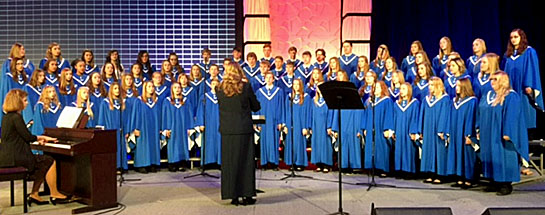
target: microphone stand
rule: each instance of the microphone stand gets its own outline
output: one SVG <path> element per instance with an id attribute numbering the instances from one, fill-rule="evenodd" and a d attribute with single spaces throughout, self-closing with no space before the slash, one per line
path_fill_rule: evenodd
<path id="1" fill-rule="evenodd" d="M 206 127 L 205 127 L 206 123 L 206 93 L 204 93 L 202 101 L 203 105 L 203 126 L 205 129 L 202 131 L 201 135 L 203 135 L 202 139 L 201 156 L 201 169 L 200 173 L 195 174 L 184 177 L 184 179 L 186 178 L 190 178 L 198 176 L 210 177 L 214 178 L 218 178 L 220 177 L 209 174 L 205 172 L 205 158 L 206 150 L 205 152 L 206 146 Z"/>
<path id="2" fill-rule="evenodd" d="M 375 174 L 376 166 L 375 168 L 376 148 L 376 143 L 375 138 L 376 138 L 375 117 L 375 98 L 376 100 L 375 93 L 376 83 L 377 82 L 373 83 L 372 92 L 370 96 L 370 102 L 372 114 L 372 144 L 372 155 L 371 182 L 369 183 L 356 183 L 356 185 L 368 185 L 367 191 L 369 191 L 373 186 L 376 187 L 391 187 L 393 188 L 397 186 L 389 185 L 377 184 L 375 181 Z"/>
<path id="3" fill-rule="evenodd" d="M 120 161 L 120 176 L 118 180 L 120 188 L 124 182 L 136 181 L 140 181 L 142 179 L 125 179 L 124 174 L 123 163 L 123 159 L 124 155 L 126 157 L 126 153 L 124 154 L 122 148 L 120 148 L 119 150 L 118 148 L 119 154 L 118 154 Z M 120 103 L 119 114 L 120 112 L 119 122 L 119 129 L 120 135 L 119 133 L 118 138 L 120 138 L 121 147 L 125 147 L 125 144 L 123 144 L 126 140 L 123 134 L 123 120 L 122 114 L 123 116 L 123 111 L 121 102 L 124 102 L 120 92 L 119 99 Z"/>
<path id="4" fill-rule="evenodd" d="M 291 136 L 290 134 L 291 142 L 291 158 L 292 162 L 291 169 L 291 173 L 289 174 L 283 174 L 286 176 L 282 178 L 279 180 L 284 180 L 292 177 L 295 178 L 297 177 L 304 178 L 312 179 L 312 177 L 308 176 L 299 175 L 295 174 L 295 160 L 294 153 L 295 149 L 294 134 L 294 126 L 293 117 L 294 119 L 293 110 L 293 104 L 295 96 L 296 95 L 292 95 L 290 99 L 290 112 L 291 116 L 290 118 L 291 124 L 290 128 Z M 299 98 L 304 100 L 304 95 L 299 95 L 303 98 Z M 303 153 L 306 153 L 306 149 L 305 152 Z"/>

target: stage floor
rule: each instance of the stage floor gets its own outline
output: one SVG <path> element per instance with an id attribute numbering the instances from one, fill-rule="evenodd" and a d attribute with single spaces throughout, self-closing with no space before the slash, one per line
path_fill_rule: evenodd
<path id="1" fill-rule="evenodd" d="M 288 170 L 272 171 L 256 170 L 257 188 L 266 192 L 258 194 L 256 204 L 251 206 L 238 206 L 230 205 L 230 201 L 220 199 L 220 180 L 201 176 L 185 179 L 184 177 L 199 172 L 196 170 L 172 173 L 163 168 L 162 171 L 154 174 L 138 174 L 132 171 L 125 175 L 127 179 L 138 178 L 143 180 L 135 182 L 128 182 L 118 189 L 118 201 L 126 207 L 105 214 L 157 214 L 254 214 L 258 215 L 269 214 L 328 214 L 338 211 L 338 172 L 331 172 L 327 174 L 308 171 L 296 172 L 300 175 L 311 176 L 315 179 L 294 178 L 283 181 L 279 180 Z M 391 178 L 376 178 L 376 183 L 396 186 L 396 188 L 374 187 L 367 192 L 367 186 L 355 185 L 355 183 L 368 182 L 367 175 L 357 174 L 343 175 L 343 210 L 352 214 L 370 214 L 372 201 L 378 207 L 451 207 L 454 214 L 480 214 L 488 207 L 542 207 L 545 200 L 545 183 L 543 179 L 516 185 L 512 194 L 507 196 L 498 196 L 494 193 L 485 193 L 481 191 L 484 187 L 479 187 L 468 190 L 451 189 L 450 184 L 434 185 L 421 183 L 421 180 L 406 180 Z M 21 182 L 16 184 L 16 206 L 9 207 L 9 182 L 2 182 L 0 186 L 0 214 L 20 214 L 22 210 L 22 202 L 20 192 L 22 186 Z M 33 205 L 29 210 L 29 214 L 70 214 L 72 209 L 84 206 L 78 203 L 54 206 L 50 205 L 39 206 Z M 218 170 L 206 171 L 213 175 L 220 175 Z"/>

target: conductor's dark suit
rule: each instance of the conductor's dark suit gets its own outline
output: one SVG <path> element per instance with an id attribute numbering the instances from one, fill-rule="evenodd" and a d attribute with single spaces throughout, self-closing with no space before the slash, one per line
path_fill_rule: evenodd
<path id="1" fill-rule="evenodd" d="M 256 195 L 255 186 L 255 153 L 253 143 L 253 134 L 252 111 L 256 111 L 260 110 L 260 105 L 250 85 L 251 84 L 245 83 L 241 94 L 235 95 L 231 97 L 227 97 L 220 88 L 217 92 L 220 116 L 220 125 L 219 129 L 222 137 L 222 162 L 221 191 L 222 199 L 232 199 L 240 197 L 251 197 Z"/>

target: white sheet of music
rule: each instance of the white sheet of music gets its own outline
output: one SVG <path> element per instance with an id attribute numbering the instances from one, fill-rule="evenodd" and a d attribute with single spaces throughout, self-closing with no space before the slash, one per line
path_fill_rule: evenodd
<path id="1" fill-rule="evenodd" d="M 80 116 L 83 112 L 83 108 L 65 106 L 60 115 L 56 124 L 57 128 L 74 128 Z"/>

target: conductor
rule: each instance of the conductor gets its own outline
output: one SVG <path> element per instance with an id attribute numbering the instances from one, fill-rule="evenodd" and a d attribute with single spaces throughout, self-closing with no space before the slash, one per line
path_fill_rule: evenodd
<path id="1" fill-rule="evenodd" d="M 245 205 L 250 205 L 255 203 L 256 190 L 255 183 L 255 154 L 253 142 L 253 134 L 252 111 L 257 111 L 261 108 L 251 87 L 244 75 L 242 69 L 236 63 L 232 63 L 225 68 L 224 79 L 218 87 L 217 94 L 219 106 L 220 120 L 219 130 L 221 134 L 222 148 L 221 146 L 222 162 L 221 169 L 222 173 L 221 180 L 221 195 L 222 199 L 232 199 L 231 204 L 236 205 L 240 204 Z M 242 201 L 238 200 L 242 197 Z"/>

